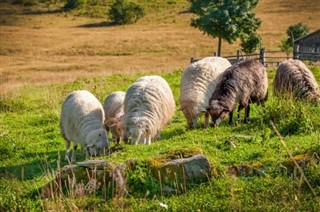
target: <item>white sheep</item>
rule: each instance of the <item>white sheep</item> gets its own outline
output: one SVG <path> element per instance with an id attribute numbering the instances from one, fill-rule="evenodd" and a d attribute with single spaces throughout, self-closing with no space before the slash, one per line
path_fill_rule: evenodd
<path id="1" fill-rule="evenodd" d="M 121 123 L 124 113 L 124 105 L 123 105 L 126 93 L 122 91 L 115 91 L 117 92 L 113 92 L 105 99 L 103 107 L 105 112 L 105 126 L 108 133 L 110 132 L 112 133 L 112 137 L 116 140 L 116 144 L 118 145 L 120 141 L 120 139 L 123 135 L 122 122 Z"/>
<path id="2" fill-rule="evenodd" d="M 211 96 L 214 91 L 216 86 L 220 79 L 221 74 L 229 67 L 231 66 L 230 62 L 227 59 L 219 57 L 207 57 L 191 64 L 185 69 L 181 79 L 180 88 L 180 97 L 179 99 L 180 107 L 187 121 L 188 128 L 195 128 L 197 124 L 198 119 L 201 113 L 205 113 L 205 127 L 208 127 L 209 123 L 209 115 L 206 109 L 209 104 L 209 100 Z"/>
<path id="3" fill-rule="evenodd" d="M 71 161 L 73 164 L 76 160 L 76 153 L 77 145 L 80 144 L 82 150 L 85 146 L 87 149 L 86 159 L 88 159 L 89 155 L 95 155 L 99 154 L 103 156 L 105 148 L 109 148 L 109 143 L 106 131 L 104 127 L 104 113 L 103 108 L 101 104 L 95 96 L 88 91 L 84 90 L 78 90 L 69 94 L 63 102 L 60 120 L 60 127 L 61 133 L 64 138 L 66 142 L 66 152 L 65 159 L 68 160 L 69 158 L 69 152 L 70 142 L 73 141 L 73 149 Z"/>
<path id="4" fill-rule="evenodd" d="M 131 136 L 131 144 L 151 144 L 151 139 L 159 137 L 161 129 L 170 122 L 175 111 L 175 103 L 172 92 L 167 82 L 161 76 L 146 76 L 140 78 L 130 86 L 126 93 L 124 104 L 124 109 L 125 113 L 124 118 L 124 140 L 127 141 L 129 136 Z"/>

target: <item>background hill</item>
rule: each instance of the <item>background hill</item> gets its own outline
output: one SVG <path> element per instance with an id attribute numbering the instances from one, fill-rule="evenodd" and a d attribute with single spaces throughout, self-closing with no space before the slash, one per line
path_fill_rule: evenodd
<path id="1" fill-rule="evenodd" d="M 151 71 L 166 72 L 178 68 L 183 68 L 189 63 L 191 56 L 198 57 L 212 55 L 217 49 L 217 40 L 211 38 L 190 26 L 191 14 L 187 12 L 189 5 L 188 0 L 152 1 L 142 0 L 138 1 L 146 7 L 146 16 L 133 25 L 115 26 L 110 26 L 106 14 L 106 9 L 90 10 L 91 16 L 99 16 L 94 18 L 82 15 L 86 12 L 80 9 L 72 12 L 61 11 L 64 1 L 15 0 L 5 0 L 0 2 L 0 28 L 0 61 L 1 91 L 5 92 L 16 85 L 74 80 L 77 76 L 109 75 L 113 73 L 127 73 Z M 256 10 L 257 16 L 263 21 L 259 33 L 262 37 L 262 46 L 269 50 L 275 50 L 279 44 L 281 39 L 285 34 L 288 26 L 300 22 L 305 23 L 312 32 L 320 27 L 319 21 L 320 13 L 320 2 L 316 0 L 260 0 Z M 222 48 L 222 55 L 234 54 L 239 47 L 238 42 L 231 45 L 223 41 Z M 105 1 L 107 9 L 111 1 Z"/>
<path id="2" fill-rule="evenodd" d="M 70 195 L 59 197 L 58 192 L 51 192 L 55 199 L 41 199 L 40 188 L 50 180 L 50 174 L 56 171 L 59 165 L 63 166 L 68 163 L 64 160 L 65 142 L 60 134 L 59 123 L 62 102 L 69 92 L 80 89 L 90 90 L 102 103 L 110 92 L 118 90 L 125 91 L 132 82 L 146 74 L 158 74 L 167 80 L 173 92 L 177 107 L 179 108 L 180 81 L 183 70 L 189 63 L 191 56 L 201 57 L 211 55 L 216 51 L 217 41 L 189 26 L 191 15 L 187 11 L 189 3 L 185 0 L 139 0 L 147 8 L 146 16 L 133 25 L 113 26 L 106 17 L 105 9 L 111 1 L 100 1 L 106 4 L 102 7 L 92 7 L 67 12 L 62 10 L 64 2 L 60 0 L 1 0 L 0 5 L 0 190 L 0 211 L 165 211 L 163 205 L 167 206 L 169 211 L 320 211 L 320 107 L 304 101 L 276 98 L 271 91 L 276 67 L 268 67 L 269 98 L 264 107 L 252 104 L 249 121 L 246 125 L 234 115 L 235 122 L 231 127 L 226 119 L 216 128 L 186 130 L 186 120 L 181 111 L 176 111 L 172 123 L 161 132 L 161 141 L 155 141 L 150 145 L 128 145 L 121 142 L 119 148 L 111 144 L 113 152 L 104 158 L 117 165 L 135 157 L 138 165 L 128 175 L 129 194 L 124 198 L 111 198 L 115 188 L 109 183 L 107 193 L 102 191 L 86 196 L 84 185 L 78 184 L 80 198 L 73 198 L 72 189 L 64 191 Z M 261 0 L 255 12 L 263 20 L 260 32 L 266 50 L 276 49 L 288 26 L 300 22 L 307 24 L 311 31 L 319 28 L 320 4 L 318 0 L 307 1 Z M 150 166 L 173 158 L 203 153 L 212 163 L 212 177 L 200 184 L 189 183 L 182 192 L 178 192 L 177 183 L 166 188 L 169 193 L 162 194 L 159 182 L 149 172 Z M 271 125 L 270 120 L 275 124 L 294 159 L 299 163 L 309 183 L 309 187 Z M 238 44 L 223 43 L 223 55 L 232 54 L 238 49 Z M 308 65 L 318 82 L 320 82 L 320 66 Z M 78 154 L 77 159 L 84 160 L 86 156 Z"/>

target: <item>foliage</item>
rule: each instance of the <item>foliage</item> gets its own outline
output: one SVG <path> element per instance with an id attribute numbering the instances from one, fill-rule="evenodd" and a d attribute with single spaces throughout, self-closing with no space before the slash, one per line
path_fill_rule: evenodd
<path id="1" fill-rule="evenodd" d="M 144 9 L 141 5 L 136 2 L 127 0 L 116 0 L 114 4 L 111 7 L 109 12 L 109 16 L 110 20 L 117 24 L 131 24 L 136 22 L 145 15 Z"/>
<path id="2" fill-rule="evenodd" d="M 309 29 L 306 24 L 301 23 L 297 23 L 297 24 L 292 25 L 288 27 L 287 32 L 288 39 L 287 37 L 287 42 L 292 48 L 293 46 L 293 42 L 297 39 L 306 35 L 309 33 Z"/>
<path id="3" fill-rule="evenodd" d="M 261 44 L 261 38 L 258 34 L 254 33 L 253 34 L 243 35 L 241 38 L 241 44 L 242 49 L 245 53 L 250 55 L 251 54 L 255 52 L 259 47 Z"/>
<path id="4" fill-rule="evenodd" d="M 65 4 L 64 8 L 72 10 L 70 9 L 72 9 L 84 7 L 87 3 L 87 0 L 67 0 L 66 4 Z"/>
<path id="5" fill-rule="evenodd" d="M 288 59 L 290 55 L 290 54 L 293 50 L 292 44 L 291 43 L 287 38 L 283 38 L 281 41 L 281 42 L 279 46 L 279 47 L 281 50 L 282 51 L 286 53 L 287 57 Z"/>
<path id="6" fill-rule="evenodd" d="M 190 11 L 197 16 L 191 20 L 191 26 L 192 26 L 215 38 L 219 38 L 218 49 L 218 56 L 220 55 L 221 49 L 221 40 L 223 39 L 229 43 L 233 43 L 236 39 L 244 35 L 254 34 L 259 27 L 260 27 L 261 23 L 259 19 L 255 17 L 255 13 L 251 11 L 257 6 L 259 0 L 250 0 L 246 1 L 238 0 L 234 1 L 226 0 L 190 0 L 191 4 Z"/>

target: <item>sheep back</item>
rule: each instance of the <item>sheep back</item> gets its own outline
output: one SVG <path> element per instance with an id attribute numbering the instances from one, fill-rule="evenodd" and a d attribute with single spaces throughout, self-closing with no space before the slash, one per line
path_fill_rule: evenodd
<path id="1" fill-rule="evenodd" d="M 145 76 L 140 78 L 129 87 L 126 93 L 124 104 L 124 131 L 127 138 L 131 134 L 132 143 L 136 144 L 139 143 L 145 143 L 148 136 L 152 138 L 159 134 L 162 128 L 170 122 L 175 111 L 175 103 L 171 89 L 166 81 L 161 76 Z M 139 133 L 140 138 L 136 137 Z M 150 141 L 146 143 L 150 144 Z"/>
<path id="2" fill-rule="evenodd" d="M 78 90 L 69 94 L 63 102 L 60 120 L 60 127 L 62 136 L 65 138 L 66 142 L 72 141 L 74 146 L 78 146 L 76 145 L 79 144 L 83 147 L 94 145 L 93 149 L 89 149 L 91 154 L 95 154 L 97 150 L 102 151 L 104 147 L 108 147 L 109 143 L 106 132 L 104 128 L 104 111 L 102 106 L 95 96 L 88 91 L 84 90 Z"/>
<path id="3" fill-rule="evenodd" d="M 320 93 L 318 84 L 313 74 L 302 61 L 298 60 L 289 59 L 284 61 L 278 66 L 273 85 L 274 94 L 277 96 L 284 95 L 305 99 L 309 99 L 313 101 L 319 101 L 320 97 Z"/>
<path id="4" fill-rule="evenodd" d="M 185 69 L 181 79 L 180 88 L 180 99 L 179 97 L 180 108 L 184 114 L 187 121 L 189 127 L 195 127 L 196 120 L 200 113 L 205 112 L 208 106 L 210 97 L 214 91 L 216 86 L 220 79 L 221 74 L 229 67 L 231 66 L 230 62 L 227 59 L 219 57 L 207 57 L 203 59 L 191 64 Z"/>
<path id="5" fill-rule="evenodd" d="M 103 108 L 105 113 L 105 117 L 106 121 L 108 118 L 120 118 L 124 113 L 124 108 L 123 104 L 125 96 L 125 92 L 121 91 L 115 91 L 117 92 L 113 92 L 107 96 L 104 102 Z"/>
<path id="6" fill-rule="evenodd" d="M 240 108 L 245 108 L 251 103 L 260 103 L 266 101 L 268 96 L 268 80 L 266 70 L 264 66 L 259 62 L 255 60 L 252 59 L 243 61 L 234 64 L 230 67 L 222 74 L 221 79 L 216 88 L 210 99 L 209 103 L 209 112 L 213 120 L 215 120 L 220 117 L 222 120 L 226 117 L 228 113 L 232 112 L 235 108 L 237 103 L 239 103 Z"/>

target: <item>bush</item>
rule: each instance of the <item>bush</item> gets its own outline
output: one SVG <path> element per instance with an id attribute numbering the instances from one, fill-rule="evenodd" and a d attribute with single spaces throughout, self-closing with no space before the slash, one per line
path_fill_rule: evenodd
<path id="1" fill-rule="evenodd" d="M 67 0 L 66 4 L 65 4 L 64 8 L 69 9 L 73 9 L 82 7 L 86 5 L 87 4 L 87 0 Z"/>
<path id="2" fill-rule="evenodd" d="M 132 1 L 122 0 L 116 0 L 116 1 L 111 7 L 109 12 L 109 16 L 110 20 L 117 24 L 131 24 L 136 22 L 145 15 L 144 10 L 144 9 L 141 5 L 137 3 Z"/>

